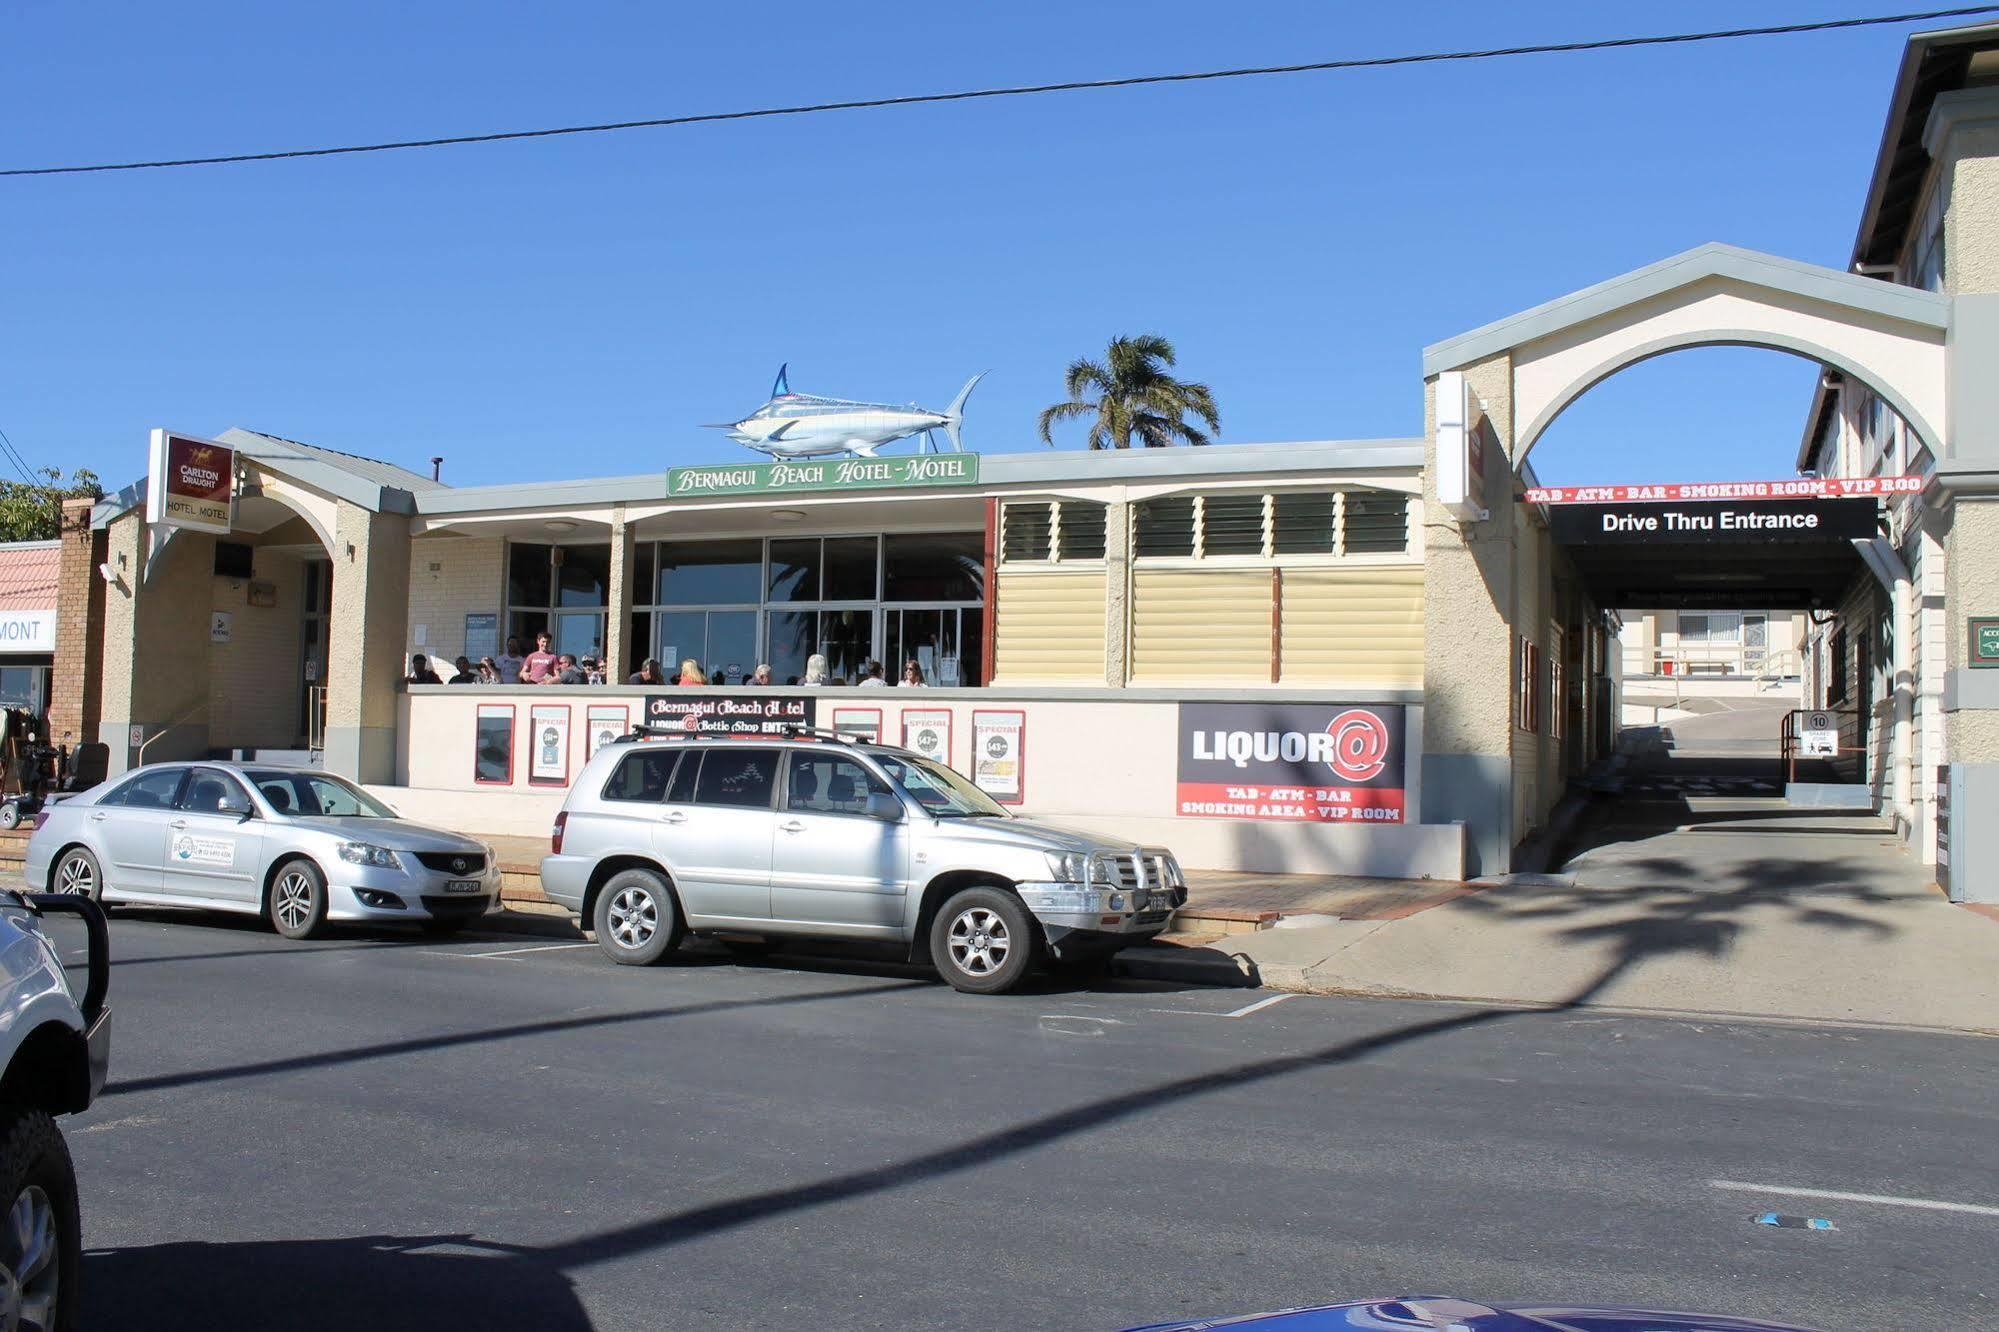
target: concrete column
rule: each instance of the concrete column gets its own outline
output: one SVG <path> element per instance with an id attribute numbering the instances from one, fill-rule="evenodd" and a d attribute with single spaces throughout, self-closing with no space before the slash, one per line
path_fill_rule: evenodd
<path id="1" fill-rule="evenodd" d="M 408 615 L 410 556 L 409 521 L 405 516 L 375 513 L 344 501 L 339 504 L 333 543 L 330 641 L 326 676 L 328 689 L 324 762 L 328 770 L 361 782 L 390 783 L 397 779 L 397 730 Z"/>
<path id="2" fill-rule="evenodd" d="M 639 662 L 630 658 L 635 645 L 628 642 L 632 609 L 634 602 L 635 542 L 626 518 L 626 507 L 618 504 L 614 508 L 611 526 L 607 624 L 605 638 L 605 670 L 607 682 L 622 685 L 626 678 L 637 669 Z"/>
<path id="3" fill-rule="evenodd" d="M 1484 463 L 1487 519 L 1462 525 L 1442 508 L 1436 489 L 1436 379 L 1426 383 L 1425 534 L 1425 656 L 1421 822 L 1467 824 L 1467 874 L 1475 875 L 1507 872 L 1513 843 L 1512 715 L 1515 510 L 1512 495 L 1513 420 L 1511 359 L 1502 355 L 1466 368 L 1467 377 L 1484 402 L 1501 448 Z"/>
<path id="4" fill-rule="evenodd" d="M 155 551 L 142 515 L 135 511 L 119 517 L 105 530 L 105 557 L 116 578 L 104 594 L 101 715 L 97 738 L 108 744 L 110 771 L 119 773 L 141 762 L 204 757 L 208 751 L 209 689 L 209 623 L 213 606 L 213 536 L 167 529 Z"/>
<path id="5" fill-rule="evenodd" d="M 1123 687 L 1129 680 L 1130 618 L 1130 560 L 1131 506 L 1128 501 L 1118 500 L 1109 503 L 1106 510 L 1105 609 L 1105 683 L 1112 687 Z"/>
<path id="6" fill-rule="evenodd" d="M 97 569 L 105 560 L 106 536 L 91 527 L 92 499 L 78 498 L 62 502 L 56 624 L 49 717 L 51 739 L 57 744 L 95 741 L 101 713 L 101 697 L 105 584 Z"/>

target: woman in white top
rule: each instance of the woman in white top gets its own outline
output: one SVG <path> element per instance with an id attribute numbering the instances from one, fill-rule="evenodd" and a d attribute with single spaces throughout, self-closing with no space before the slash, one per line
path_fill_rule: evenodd
<path id="1" fill-rule="evenodd" d="M 815 653 L 809 656 L 806 664 L 804 677 L 800 683 L 805 686 L 824 686 L 828 676 L 828 660 L 823 654 Z"/>
<path id="2" fill-rule="evenodd" d="M 913 658 L 905 662 L 901 679 L 899 681 L 899 687 L 924 687 L 926 683 L 920 663 Z"/>

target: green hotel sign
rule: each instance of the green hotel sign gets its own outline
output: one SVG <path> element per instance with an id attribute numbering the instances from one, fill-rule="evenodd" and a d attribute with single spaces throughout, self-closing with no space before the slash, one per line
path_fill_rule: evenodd
<path id="1" fill-rule="evenodd" d="M 1974 668 L 1999 668 L 1999 617 L 1968 617 L 1969 642 L 1968 649 L 1968 664 Z"/>
<path id="2" fill-rule="evenodd" d="M 875 458 L 839 458 L 672 468 L 667 472 L 667 494 L 674 498 L 705 495 L 782 494 L 807 491 L 966 485 L 978 482 L 979 455 L 967 453 L 947 453 Z"/>

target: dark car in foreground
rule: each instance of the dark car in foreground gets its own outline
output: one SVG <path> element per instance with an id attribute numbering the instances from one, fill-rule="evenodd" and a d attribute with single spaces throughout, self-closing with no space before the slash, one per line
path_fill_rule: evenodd
<path id="1" fill-rule="evenodd" d="M 1147 1325 L 1129 1332 L 1195 1332 L 1199 1329 L 1253 1328 L 1268 1332 L 1505 1332 L 1813 1332 L 1800 1326 L 1726 1316 L 1621 1308 L 1539 1304 L 1488 1305 L 1451 1297 L 1409 1296 L 1390 1300 L 1365 1300 L 1264 1313 Z"/>

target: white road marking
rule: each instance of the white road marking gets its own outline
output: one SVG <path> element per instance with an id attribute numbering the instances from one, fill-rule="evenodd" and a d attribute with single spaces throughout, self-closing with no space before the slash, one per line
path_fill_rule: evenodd
<path id="1" fill-rule="evenodd" d="M 1714 1180 L 1710 1183 L 1715 1188 L 1732 1191 L 1874 1204 L 1999 1217 L 1999 1206 L 1923 1199 L 1892 1195 L 1884 1195 L 1777 1185 L 1767 1185 L 1738 1181 Z"/>
<path id="2" fill-rule="evenodd" d="M 1225 1019 L 1238 1019 L 1298 996 L 1291 993 L 1282 993 L 1255 1002 L 1233 1011 L 1219 1013 L 1201 1010 L 1172 1009 L 1156 1008 L 1145 1010 L 1154 1013 L 1198 1016 Z"/>
<path id="3" fill-rule="evenodd" d="M 536 946 L 480 952 L 467 952 L 452 950 L 429 950 L 435 955 L 465 958 L 505 958 L 509 960 L 520 960 L 514 955 L 550 951 L 596 947 L 595 942 L 586 942 Z"/>

